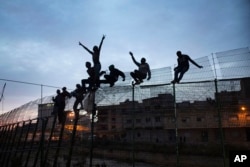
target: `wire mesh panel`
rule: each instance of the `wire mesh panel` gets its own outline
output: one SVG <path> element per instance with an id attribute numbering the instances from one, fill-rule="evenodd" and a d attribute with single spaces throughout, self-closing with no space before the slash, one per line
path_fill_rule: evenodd
<path id="1" fill-rule="evenodd" d="M 250 65 L 249 67 L 250 59 L 250 53 L 249 48 L 240 48 L 242 49 L 238 49 L 222 52 L 220 52 L 216 53 L 216 57 L 218 60 L 219 67 L 221 71 L 221 75 L 220 78 L 223 79 L 229 79 L 233 77 L 234 78 L 238 78 L 249 77 Z"/>

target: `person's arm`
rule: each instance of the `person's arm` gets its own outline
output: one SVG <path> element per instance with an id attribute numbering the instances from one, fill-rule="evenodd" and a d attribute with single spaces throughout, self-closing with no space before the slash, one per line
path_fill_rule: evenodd
<path id="1" fill-rule="evenodd" d="M 122 80 L 125 81 L 125 75 L 122 71 L 118 70 L 117 69 L 119 76 L 120 76 L 124 79 Z"/>
<path id="2" fill-rule="evenodd" d="M 100 77 L 104 74 L 106 74 L 106 71 L 102 71 L 99 73 L 99 77 Z"/>
<path id="3" fill-rule="evenodd" d="M 71 98 L 71 95 L 67 90 L 66 95 L 68 98 Z"/>
<path id="4" fill-rule="evenodd" d="M 92 55 L 94 53 L 90 50 L 80 42 L 79 43 L 80 47 L 81 46 Z"/>
<path id="5" fill-rule="evenodd" d="M 129 54 L 130 54 L 133 61 L 137 66 L 140 66 L 140 63 L 137 62 L 134 57 L 132 52 L 129 52 Z"/>
<path id="6" fill-rule="evenodd" d="M 203 66 L 198 65 L 196 62 L 189 57 L 188 56 L 189 61 L 193 64 L 199 68 L 203 68 Z"/>
<path id="7" fill-rule="evenodd" d="M 177 64 L 176 68 L 180 67 L 181 62 L 180 64 L 180 58 L 177 58 Z"/>
<path id="8" fill-rule="evenodd" d="M 147 80 L 150 80 L 151 78 L 151 72 L 149 64 L 148 67 L 148 76 Z"/>
<path id="9" fill-rule="evenodd" d="M 99 51 L 100 53 L 101 49 L 103 42 L 105 38 L 105 35 L 103 35 L 102 39 L 99 46 Z"/>

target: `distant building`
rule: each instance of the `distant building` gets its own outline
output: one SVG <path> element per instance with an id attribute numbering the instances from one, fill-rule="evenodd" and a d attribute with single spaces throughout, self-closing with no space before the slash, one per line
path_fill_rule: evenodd
<path id="1" fill-rule="evenodd" d="M 215 143 L 219 144 L 221 136 L 219 125 L 219 111 L 221 116 L 221 124 L 223 129 L 225 142 L 229 144 L 242 144 L 240 145 L 250 144 L 250 98 L 248 90 L 249 90 L 249 79 L 244 79 L 240 82 L 242 87 L 241 91 L 232 91 L 230 92 L 224 91 L 217 93 L 218 101 L 218 106 L 215 99 L 208 98 L 206 101 L 195 101 L 193 102 L 185 101 L 176 104 L 176 109 L 174 106 L 174 97 L 170 94 L 160 94 L 156 97 L 145 99 L 140 103 L 129 101 L 128 100 L 117 105 L 103 106 L 98 107 L 98 116 L 99 120 L 94 127 L 96 127 L 95 132 L 99 137 L 107 138 L 111 140 L 129 141 L 136 140 L 134 141 L 161 143 L 168 144 L 175 143 L 176 139 L 176 133 L 175 128 L 178 127 L 178 140 L 183 143 L 196 144 Z M 175 121 L 175 109 L 177 114 L 177 121 Z"/>

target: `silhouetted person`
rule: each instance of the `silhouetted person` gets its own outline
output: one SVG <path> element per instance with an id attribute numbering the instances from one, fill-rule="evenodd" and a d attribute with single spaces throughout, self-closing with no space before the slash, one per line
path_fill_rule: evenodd
<path id="1" fill-rule="evenodd" d="M 86 89 L 86 84 L 89 84 L 88 89 L 88 90 L 92 90 L 94 88 L 95 84 L 95 72 L 94 67 L 92 67 L 90 62 L 86 62 L 85 65 L 87 69 L 87 74 L 90 76 L 86 79 L 84 79 L 80 82 L 82 82 L 82 85 L 83 89 Z M 99 73 L 99 78 L 100 76 L 100 75 L 104 74 L 104 72 L 100 72 L 102 73 Z"/>
<path id="2" fill-rule="evenodd" d="M 120 75 L 123 79 L 124 82 L 125 80 L 125 74 L 121 71 L 118 69 L 116 69 L 114 65 L 110 65 L 109 68 L 110 74 L 108 75 L 104 75 L 105 80 L 100 82 L 103 83 L 109 83 L 111 88 L 113 85 L 114 87 L 115 82 L 117 82 Z"/>
<path id="3" fill-rule="evenodd" d="M 83 109 L 83 104 L 82 102 L 84 98 L 84 93 L 85 95 L 86 91 L 80 84 L 77 84 L 76 87 L 76 89 L 71 93 L 73 97 L 74 97 L 76 98 L 73 106 L 73 110 L 76 112 L 77 112 L 77 108 L 80 103 L 81 109 Z"/>
<path id="4" fill-rule="evenodd" d="M 52 97 L 52 99 L 54 103 L 53 113 L 55 114 L 55 112 L 58 116 L 58 121 L 60 125 L 63 122 L 64 118 L 64 113 L 65 103 L 64 98 L 60 90 L 58 88 L 56 97 Z"/>
<path id="5" fill-rule="evenodd" d="M 172 83 L 179 83 L 181 80 L 185 72 L 187 72 L 189 69 L 189 61 L 193 64 L 199 68 L 203 68 L 204 67 L 199 65 L 187 55 L 181 53 L 181 51 L 177 51 L 177 53 L 176 53 L 178 57 L 177 62 L 178 63 L 177 67 L 174 68 L 174 81 L 173 79 Z"/>
<path id="6" fill-rule="evenodd" d="M 52 101 L 54 102 L 53 111 L 51 114 L 54 115 L 58 114 L 58 110 L 59 110 L 60 103 L 62 99 L 61 95 L 61 91 L 59 89 L 55 92 L 58 94 L 54 97 L 52 97 Z"/>
<path id="7" fill-rule="evenodd" d="M 64 122 L 65 122 L 65 116 L 64 109 L 65 111 L 66 102 L 65 104 L 66 97 L 71 98 L 71 96 L 69 92 L 68 92 L 66 87 L 63 87 L 62 89 L 62 93 L 60 95 L 60 100 L 59 105 L 58 116 L 59 124 L 60 124 Z"/>
<path id="8" fill-rule="evenodd" d="M 93 48 L 93 51 L 90 50 L 80 42 L 79 43 L 80 47 L 81 46 L 92 55 L 93 62 L 94 66 L 94 80 L 97 87 L 99 87 L 99 74 L 101 70 L 100 55 L 101 49 L 103 42 L 104 38 L 105 40 L 105 35 L 103 35 L 102 39 L 99 45 L 99 47 L 95 45 Z"/>
<path id="9" fill-rule="evenodd" d="M 80 82 L 82 82 L 82 87 L 86 89 L 86 84 L 89 84 L 88 89 L 91 90 L 93 88 L 94 84 L 94 78 L 95 72 L 93 67 L 91 67 L 91 63 L 90 62 L 86 62 L 85 65 L 87 69 L 87 74 L 90 76 L 86 79 L 84 79 Z"/>
<path id="10" fill-rule="evenodd" d="M 132 52 L 129 52 L 129 53 L 131 56 L 134 63 L 138 66 L 138 70 L 133 70 L 135 71 L 130 73 L 130 74 L 135 81 L 135 84 L 139 84 L 143 82 L 143 78 L 144 79 L 148 76 L 147 80 L 150 80 L 151 76 L 151 72 L 150 67 L 148 63 L 146 63 L 146 59 L 145 58 L 141 58 L 141 63 L 137 62 L 134 57 Z"/>

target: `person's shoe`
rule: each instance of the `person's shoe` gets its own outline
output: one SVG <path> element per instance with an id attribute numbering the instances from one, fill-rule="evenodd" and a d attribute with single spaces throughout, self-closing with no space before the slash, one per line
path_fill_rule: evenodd
<path id="1" fill-rule="evenodd" d="M 170 82 L 173 84 L 175 84 L 177 82 L 174 80 Z"/>
<path id="2" fill-rule="evenodd" d="M 136 81 L 135 84 L 135 85 L 139 85 L 141 82 L 140 81 Z"/>
<path id="3" fill-rule="evenodd" d="M 133 87 L 134 86 L 138 84 L 138 81 L 133 80 L 132 83 Z"/>
<path id="4" fill-rule="evenodd" d="M 110 87 L 113 87 L 114 85 L 114 83 L 110 83 Z"/>

